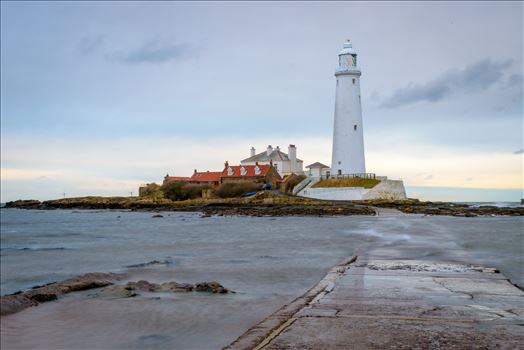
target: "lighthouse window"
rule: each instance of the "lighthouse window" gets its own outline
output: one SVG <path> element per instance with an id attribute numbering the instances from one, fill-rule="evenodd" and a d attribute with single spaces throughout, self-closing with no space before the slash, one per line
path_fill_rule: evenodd
<path id="1" fill-rule="evenodd" d="M 358 130 L 357 129 L 357 125 L 354 125 L 354 131 Z"/>
<path id="2" fill-rule="evenodd" d="M 352 82 L 354 85 L 356 81 L 353 77 Z"/>

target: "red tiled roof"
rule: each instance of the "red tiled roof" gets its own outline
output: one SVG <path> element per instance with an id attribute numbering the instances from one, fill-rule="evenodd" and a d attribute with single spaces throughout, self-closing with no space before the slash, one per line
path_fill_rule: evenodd
<path id="1" fill-rule="evenodd" d="M 258 165 L 259 170 L 260 168 L 260 173 L 255 175 L 255 169 L 257 165 L 248 165 L 229 166 L 224 169 L 221 174 L 222 177 L 257 177 L 261 176 L 261 177 L 265 176 L 270 169 L 271 165 L 266 164 L 264 165 Z M 233 171 L 233 175 L 228 175 L 228 170 L 230 167 Z M 241 174 L 241 168 L 244 168 L 246 172 L 245 174 Z"/>
<path id="2" fill-rule="evenodd" d="M 205 172 L 195 172 L 188 181 L 210 182 L 216 182 L 220 181 L 220 177 L 222 176 L 222 172 L 212 172 L 209 171 Z"/>

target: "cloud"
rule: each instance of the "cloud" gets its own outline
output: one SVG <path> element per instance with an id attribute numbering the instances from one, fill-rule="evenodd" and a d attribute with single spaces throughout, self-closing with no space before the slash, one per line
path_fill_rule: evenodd
<path id="1" fill-rule="evenodd" d="M 452 69 L 445 72 L 436 78 L 424 84 L 416 84 L 410 83 L 408 86 L 398 89 L 391 97 L 387 98 L 382 102 L 381 107 L 388 108 L 393 108 L 414 103 L 421 101 L 436 102 L 441 100 L 457 91 L 461 91 L 472 92 L 486 89 L 501 79 L 504 70 L 512 65 L 512 60 L 501 61 L 499 62 L 489 59 L 485 59 L 470 65 L 463 69 Z"/>
<path id="2" fill-rule="evenodd" d="M 516 86 L 522 88 L 523 82 L 523 75 L 521 74 L 512 74 L 512 75 L 508 77 L 506 87 L 508 87 L 508 88 Z"/>
<path id="3" fill-rule="evenodd" d="M 524 154 L 524 149 L 519 149 L 521 150 L 517 150 L 512 153 L 514 154 L 518 154 L 516 155 L 520 154 Z"/>
<path id="4" fill-rule="evenodd" d="M 128 64 L 139 64 L 143 63 L 156 64 L 164 63 L 173 60 L 179 59 L 189 53 L 191 49 L 187 44 L 177 44 L 155 39 L 147 42 L 138 48 L 127 51 L 120 51 L 111 53 L 106 55 L 107 60 Z"/>

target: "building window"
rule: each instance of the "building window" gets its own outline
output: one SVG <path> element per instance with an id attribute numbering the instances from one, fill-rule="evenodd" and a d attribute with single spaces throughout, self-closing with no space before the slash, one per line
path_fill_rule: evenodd
<path id="1" fill-rule="evenodd" d="M 354 125 L 354 131 L 358 130 L 357 129 L 357 125 Z"/>
<path id="2" fill-rule="evenodd" d="M 342 175 L 342 170 L 340 169 L 338 169 L 338 175 Z"/>
<path id="3" fill-rule="evenodd" d="M 355 84 L 356 80 L 354 77 L 352 80 L 353 86 Z"/>

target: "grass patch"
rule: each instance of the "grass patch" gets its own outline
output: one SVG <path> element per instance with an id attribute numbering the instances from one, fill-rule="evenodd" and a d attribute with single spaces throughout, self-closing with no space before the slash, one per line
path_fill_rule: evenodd
<path id="1" fill-rule="evenodd" d="M 342 187 L 354 187 L 373 188 L 381 181 L 376 179 L 356 178 L 343 178 L 341 179 L 332 179 L 322 180 L 312 186 L 312 188 L 321 188 Z"/>

